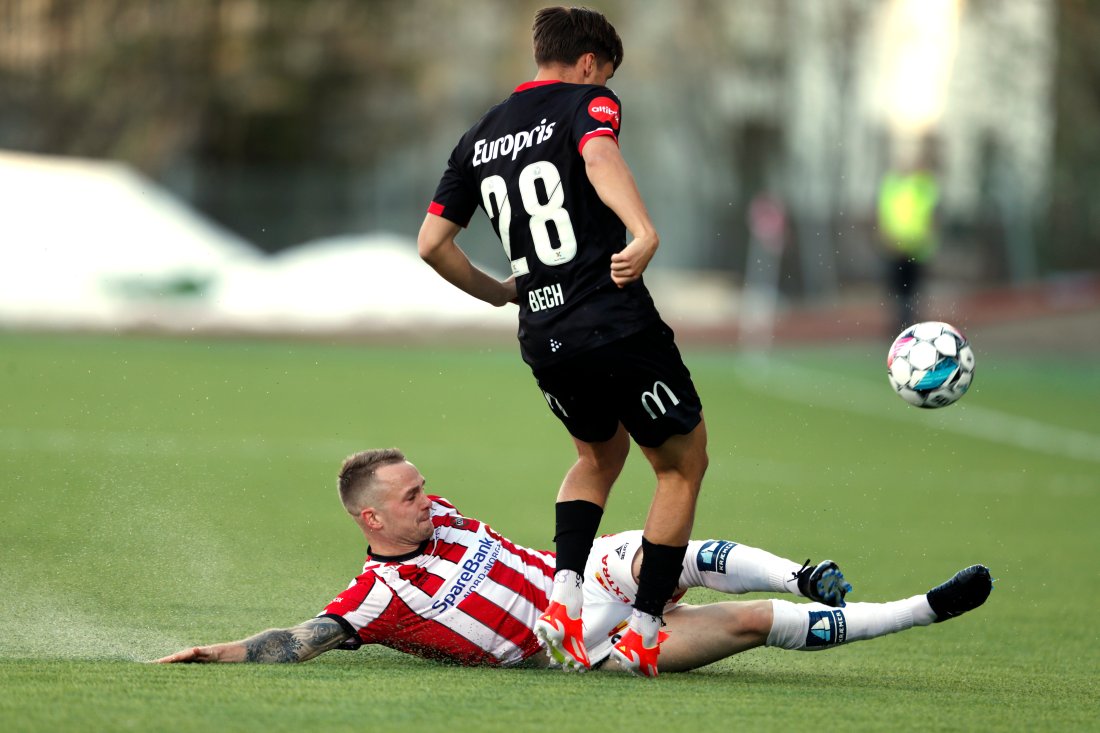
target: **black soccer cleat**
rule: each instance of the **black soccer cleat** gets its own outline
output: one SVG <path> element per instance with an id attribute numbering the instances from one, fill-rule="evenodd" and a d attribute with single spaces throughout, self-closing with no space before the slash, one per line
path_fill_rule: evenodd
<path id="1" fill-rule="evenodd" d="M 843 574 L 836 563 L 830 560 L 822 561 L 814 567 L 810 567 L 808 558 L 800 570 L 794 573 L 799 591 L 804 597 L 831 607 L 845 607 L 845 595 L 852 590 L 851 584 L 846 582 Z"/>
<path id="2" fill-rule="evenodd" d="M 989 569 L 980 563 L 961 570 L 950 579 L 929 591 L 926 595 L 928 601 L 937 618 L 935 622 L 940 622 L 953 618 L 982 605 L 988 597 L 992 589 L 992 581 Z"/>

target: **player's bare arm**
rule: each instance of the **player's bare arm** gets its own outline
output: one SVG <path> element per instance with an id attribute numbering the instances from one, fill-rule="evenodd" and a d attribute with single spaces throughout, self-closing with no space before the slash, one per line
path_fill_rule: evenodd
<path id="1" fill-rule="evenodd" d="M 269 629 L 241 641 L 190 648 L 156 660 L 156 663 L 201 663 L 230 662 L 276 663 L 304 662 L 332 649 L 349 638 L 347 630 L 331 618 L 313 618 L 288 629 Z"/>
<path id="2" fill-rule="evenodd" d="M 659 246 L 658 236 L 632 174 L 615 141 L 609 137 L 596 137 L 587 142 L 582 152 L 588 177 L 601 199 L 619 218 L 633 236 L 633 240 L 621 251 L 611 256 L 611 279 L 620 287 L 641 277 Z"/>
<path id="3" fill-rule="evenodd" d="M 449 282 L 473 297 L 498 307 L 517 300 L 517 292 L 513 277 L 499 281 L 474 266 L 456 243 L 455 238 L 462 227 L 445 218 L 428 213 L 418 234 L 418 250 L 420 257 Z"/>

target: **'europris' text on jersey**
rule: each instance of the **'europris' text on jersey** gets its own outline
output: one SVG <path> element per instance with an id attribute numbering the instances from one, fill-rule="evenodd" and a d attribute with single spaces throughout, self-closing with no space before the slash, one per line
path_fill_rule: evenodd
<path id="1" fill-rule="evenodd" d="M 610 278 L 610 257 L 626 245 L 626 227 L 601 200 L 588 179 L 581 151 L 592 138 L 606 135 L 618 142 L 622 109 L 616 94 L 604 86 L 543 81 L 520 85 L 508 99 L 492 108 L 462 138 L 455 148 L 428 211 L 465 227 L 478 206 L 488 215 L 510 262 L 520 300 L 519 339 L 524 360 L 536 369 L 640 331 L 660 318 L 641 278 L 620 289 Z"/>

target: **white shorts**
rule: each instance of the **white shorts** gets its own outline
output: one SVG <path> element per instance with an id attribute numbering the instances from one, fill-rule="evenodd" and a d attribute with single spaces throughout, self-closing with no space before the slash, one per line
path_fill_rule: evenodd
<path id="1" fill-rule="evenodd" d="M 590 662 L 595 665 L 605 660 L 610 654 L 612 646 L 619 634 L 628 624 L 638 589 L 632 573 L 632 563 L 637 552 L 641 549 L 642 530 L 634 530 L 601 537 L 595 540 L 586 565 L 583 586 L 584 600 L 583 613 L 584 639 Z M 682 594 L 678 591 L 664 609 L 665 613 L 679 605 L 678 601 Z"/>

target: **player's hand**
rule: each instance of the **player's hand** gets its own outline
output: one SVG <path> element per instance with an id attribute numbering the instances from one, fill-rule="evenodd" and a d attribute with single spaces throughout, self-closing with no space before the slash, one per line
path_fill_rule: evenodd
<path id="1" fill-rule="evenodd" d="M 212 662 L 217 660 L 212 658 L 208 648 L 200 647 L 194 647 L 183 650 L 156 660 L 153 662 L 158 664 L 181 663 L 189 663 Z"/>
<path id="2" fill-rule="evenodd" d="M 657 250 L 657 240 L 653 238 L 639 238 L 633 239 L 622 251 L 611 255 L 611 279 L 620 288 L 631 282 L 638 280 L 642 275 Z"/>
<path id="3" fill-rule="evenodd" d="M 212 663 L 232 660 L 225 658 L 223 652 L 227 649 L 226 644 L 202 647 L 191 647 L 153 661 L 159 664 L 182 663 Z"/>
<path id="4" fill-rule="evenodd" d="M 507 303 L 519 304 L 518 290 L 515 281 L 515 276 L 513 275 L 502 282 L 507 299 L 500 303 L 499 305 L 503 305 Z"/>

